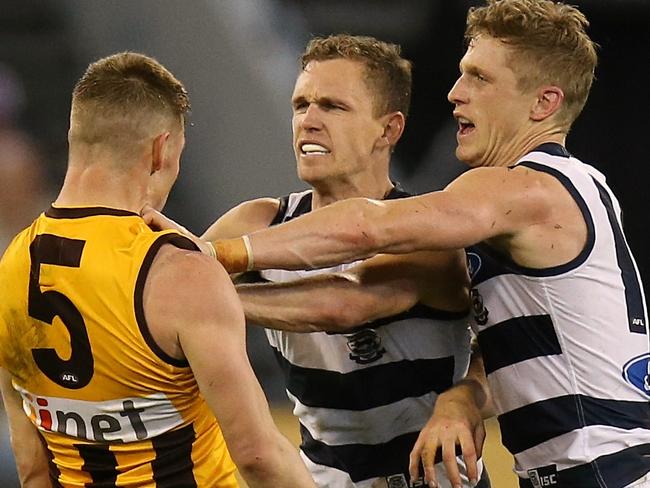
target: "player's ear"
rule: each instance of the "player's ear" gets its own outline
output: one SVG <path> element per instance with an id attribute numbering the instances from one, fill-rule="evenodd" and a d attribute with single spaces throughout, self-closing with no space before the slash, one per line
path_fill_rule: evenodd
<path id="1" fill-rule="evenodd" d="M 402 136 L 405 125 L 405 117 L 402 112 L 398 111 L 386 115 L 386 120 L 384 124 L 384 132 L 382 137 L 385 139 L 389 146 L 394 147 Z"/>
<path id="2" fill-rule="evenodd" d="M 167 144 L 170 136 L 170 132 L 164 132 L 155 137 L 152 142 L 151 165 L 150 172 L 150 176 L 161 169 L 164 163 L 167 148 Z"/>
<path id="3" fill-rule="evenodd" d="M 560 108 L 564 99 L 564 94 L 561 88 L 553 85 L 541 87 L 538 91 L 536 99 L 531 110 L 530 116 L 532 120 L 539 121 L 546 119 L 556 113 Z"/>

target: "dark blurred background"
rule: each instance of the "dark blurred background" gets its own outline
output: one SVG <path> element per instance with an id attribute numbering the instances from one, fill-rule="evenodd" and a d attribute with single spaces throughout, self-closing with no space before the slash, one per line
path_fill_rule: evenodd
<path id="1" fill-rule="evenodd" d="M 297 59 L 310 36 L 341 32 L 370 35 L 401 44 L 405 56 L 415 64 L 413 103 L 405 135 L 397 149 L 393 166 L 394 177 L 416 192 L 441 188 L 465 168 L 454 159 L 455 126 L 446 94 L 457 77 L 466 9 L 479 2 L 466 0 L 210 0 L 144 0 L 125 2 L 70 0 L 3 0 L 0 10 L 0 247 L 4 248 L 11 237 L 30 222 L 53 199 L 65 173 L 70 94 L 75 81 L 92 60 L 122 50 L 140 51 L 156 57 L 186 83 L 193 105 L 181 175 L 166 209 L 168 214 L 199 234 L 219 215 L 240 201 L 259 196 L 276 196 L 305 187 L 296 177 L 291 145 L 289 100 L 298 67 Z M 605 173 L 623 208 L 628 241 L 647 286 L 650 275 L 649 235 L 644 229 L 650 200 L 643 176 L 648 162 L 643 141 L 650 131 L 647 115 L 650 105 L 647 71 L 650 48 L 650 0 L 574 0 L 591 22 L 590 35 L 601 47 L 597 78 L 586 108 L 568 138 L 568 150 Z M 260 331 L 250 331 L 249 347 L 254 366 L 271 402 L 282 403 L 285 399 L 279 375 Z M 0 421 L 0 487 L 17 486 L 5 427 Z"/>

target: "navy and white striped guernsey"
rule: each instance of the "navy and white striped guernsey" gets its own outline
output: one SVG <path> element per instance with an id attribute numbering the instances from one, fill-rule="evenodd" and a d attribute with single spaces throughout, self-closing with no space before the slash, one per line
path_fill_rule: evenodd
<path id="1" fill-rule="evenodd" d="M 302 441 L 301 455 L 319 487 L 353 488 L 387 487 L 408 487 L 408 459 L 419 432 L 430 416 L 436 396 L 466 374 L 469 357 L 469 320 L 466 314 L 454 314 L 440 311 L 418 304 L 406 312 L 370 323 L 346 334 L 324 333 L 293 333 L 267 329 L 267 336 L 285 375 L 287 393 L 294 406 L 294 414 L 299 418 Z M 280 209 L 272 225 L 289 220 L 310 211 L 312 192 L 308 190 L 281 199 Z M 275 282 L 287 281 L 319 273 L 345 270 L 356 263 L 321 270 L 303 271 L 268 270 L 261 272 L 262 278 Z M 410 195 L 396 187 L 386 198 L 398 198 Z"/>
<path id="2" fill-rule="evenodd" d="M 588 229 L 587 243 L 579 256 L 567 264 L 545 269 L 523 268 L 483 244 L 468 250 L 476 328 L 488 379 L 494 397 L 504 445 L 514 456 L 521 487 L 578 488 L 622 488 L 641 478 L 650 471 L 650 406 L 648 319 L 646 304 L 639 273 L 622 231 L 620 206 L 601 173 L 573 157 L 559 144 L 544 144 L 522 158 L 517 165 L 548 173 L 558 179 L 574 198 L 582 213 Z"/>

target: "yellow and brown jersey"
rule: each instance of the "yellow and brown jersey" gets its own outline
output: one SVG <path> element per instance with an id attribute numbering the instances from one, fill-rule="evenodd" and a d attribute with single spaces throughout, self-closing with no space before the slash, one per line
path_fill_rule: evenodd
<path id="1" fill-rule="evenodd" d="M 142 298 L 147 273 L 158 250 L 166 243 L 193 250 L 194 244 L 174 231 L 153 232 L 136 213 L 108 208 L 51 208 L 11 242 L 0 264 L 0 364 L 12 374 L 15 388 L 22 395 L 24 408 L 45 439 L 51 458 L 52 475 L 56 485 L 76 487 L 236 487 L 234 468 L 216 420 L 203 399 L 187 362 L 170 357 L 154 343 L 146 323 Z"/>

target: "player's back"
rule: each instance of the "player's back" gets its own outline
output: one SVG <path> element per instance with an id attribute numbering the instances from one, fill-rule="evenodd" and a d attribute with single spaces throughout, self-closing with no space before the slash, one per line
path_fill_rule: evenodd
<path id="1" fill-rule="evenodd" d="M 227 451 L 220 428 L 201 395 L 187 362 L 170 357 L 156 344 L 147 325 L 143 301 L 143 292 L 147 274 L 158 250 L 167 243 L 191 250 L 194 244 L 174 232 L 152 232 L 137 214 L 121 210 L 102 208 L 56 208 L 52 207 L 14 240 L 0 263 L 0 276 L 3 298 L 0 308 L 0 364 L 12 374 L 15 388 L 21 393 L 26 411 L 45 439 L 51 456 L 51 471 L 58 484 L 65 486 L 139 486 L 235 487 L 234 466 Z"/>

